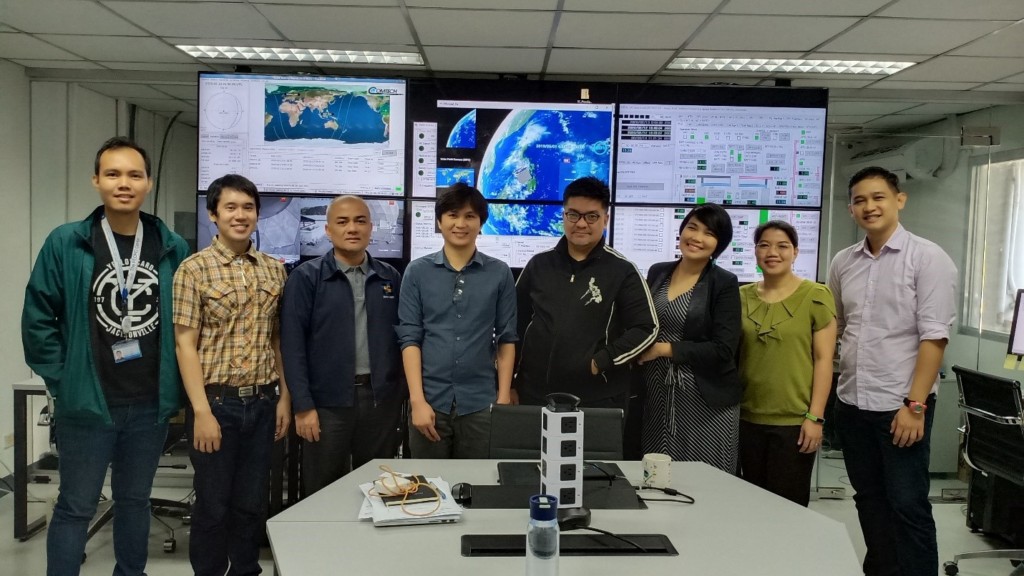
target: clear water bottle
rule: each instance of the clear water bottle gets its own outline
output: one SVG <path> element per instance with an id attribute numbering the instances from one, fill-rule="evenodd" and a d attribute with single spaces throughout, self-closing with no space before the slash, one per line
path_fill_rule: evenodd
<path id="1" fill-rule="evenodd" d="M 558 572 L 559 540 L 559 531 L 557 517 L 558 501 L 556 497 L 548 495 L 535 495 L 530 498 L 530 519 L 527 530 L 526 541 L 526 576 L 557 576 Z"/>

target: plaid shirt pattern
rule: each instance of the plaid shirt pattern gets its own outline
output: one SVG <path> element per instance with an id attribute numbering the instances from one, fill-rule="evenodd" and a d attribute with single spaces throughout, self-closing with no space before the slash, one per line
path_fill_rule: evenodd
<path id="1" fill-rule="evenodd" d="M 215 237 L 210 246 L 185 260 L 175 273 L 173 287 L 173 324 L 199 329 L 199 355 L 206 385 L 250 386 L 267 384 L 279 380 L 272 340 L 279 328 L 280 297 L 286 278 L 284 265 L 251 246 L 245 254 L 236 255 Z"/>

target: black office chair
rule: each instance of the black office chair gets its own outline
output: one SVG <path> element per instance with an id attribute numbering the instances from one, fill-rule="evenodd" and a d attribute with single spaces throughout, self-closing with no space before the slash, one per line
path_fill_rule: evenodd
<path id="1" fill-rule="evenodd" d="M 1024 416 L 1020 384 L 1016 381 L 986 374 L 954 365 L 953 370 L 957 377 L 960 399 L 959 405 L 966 415 L 964 458 L 966 462 L 984 478 L 1000 479 L 1024 489 Z M 979 558 L 1001 558 L 1024 562 L 1024 548 L 969 552 L 955 555 L 953 560 L 944 564 L 945 574 L 952 576 L 958 574 L 958 561 Z M 1020 509 L 1017 514 L 1005 508 L 1006 518 L 1018 518 L 1016 527 L 1007 526 L 1016 545 L 1024 539 L 1024 522 L 1018 520 L 1024 512 L 1024 503 L 1015 498 Z M 975 530 L 977 525 L 969 506 L 968 526 Z M 980 488 L 973 479 L 969 488 L 972 493 Z"/>
<path id="2" fill-rule="evenodd" d="M 541 406 L 507 405 L 492 404 L 491 408 L 490 459 L 539 459 L 541 450 Z M 623 410 L 615 408 L 581 408 L 584 413 L 584 460 L 612 461 L 623 459 Z"/>

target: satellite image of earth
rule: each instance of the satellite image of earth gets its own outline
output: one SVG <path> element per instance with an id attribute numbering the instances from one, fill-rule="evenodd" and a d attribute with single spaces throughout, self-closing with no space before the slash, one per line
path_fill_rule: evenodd
<path id="1" fill-rule="evenodd" d="M 612 136 L 612 113 L 607 111 L 545 110 L 520 109 L 512 111 L 495 132 L 483 156 L 477 186 L 486 198 L 493 199 L 548 201 L 560 201 L 565 185 L 579 177 L 594 176 L 604 181 L 609 182 Z"/>
<path id="2" fill-rule="evenodd" d="M 385 94 L 370 94 L 364 89 L 345 89 L 309 86 L 278 86 L 267 84 L 265 98 L 264 141 L 322 139 L 352 144 L 383 143 L 389 141 L 390 96 Z"/>
<path id="3" fill-rule="evenodd" d="M 475 182 L 474 177 L 474 170 L 471 168 L 437 168 L 436 185 L 439 187 L 449 187 L 459 182 L 473 186 Z"/>
<path id="4" fill-rule="evenodd" d="M 495 235 L 545 236 L 557 237 L 563 235 L 562 210 L 562 205 L 535 205 L 513 204 L 499 204 L 491 203 L 488 208 L 488 219 L 482 229 L 482 234 Z"/>
<path id="5" fill-rule="evenodd" d="M 450 133 L 447 143 L 448 148 L 476 148 L 476 110 L 474 109 L 460 119 Z"/>

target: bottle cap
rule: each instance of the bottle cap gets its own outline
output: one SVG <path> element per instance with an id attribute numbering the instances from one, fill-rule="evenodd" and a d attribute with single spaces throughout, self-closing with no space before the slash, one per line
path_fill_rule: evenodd
<path id="1" fill-rule="evenodd" d="M 558 499 L 554 496 L 542 494 L 531 496 L 530 501 L 530 515 L 531 519 L 539 521 L 546 521 L 553 520 L 557 517 Z"/>

